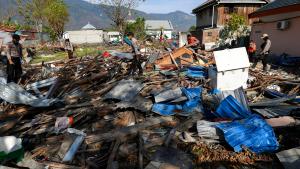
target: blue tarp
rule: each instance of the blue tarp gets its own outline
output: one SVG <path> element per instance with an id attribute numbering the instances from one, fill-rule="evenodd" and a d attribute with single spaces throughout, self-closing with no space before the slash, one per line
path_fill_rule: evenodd
<path id="1" fill-rule="evenodd" d="M 197 79 L 202 79 L 207 77 L 207 73 L 205 72 L 205 68 L 201 66 L 191 66 L 193 67 L 188 67 L 186 72 L 185 72 L 187 77 Z"/>
<path id="2" fill-rule="evenodd" d="M 257 115 L 253 115 L 245 119 L 228 123 L 223 123 L 215 125 L 224 132 L 225 139 L 230 146 L 233 147 L 235 152 L 241 152 L 242 150 L 242 146 L 244 146 L 248 148 L 252 151 L 256 153 L 271 152 L 273 152 L 277 150 L 279 146 L 279 144 L 277 141 L 273 130 L 272 127 L 267 124 L 264 119 Z"/>
<path id="3" fill-rule="evenodd" d="M 181 89 L 184 94 L 188 99 L 188 100 L 181 103 L 169 103 L 172 101 L 165 103 L 155 103 L 152 108 L 152 111 L 161 115 L 168 116 L 172 115 L 177 114 L 187 115 L 195 111 L 202 111 L 203 108 L 202 107 L 201 101 L 202 89 L 201 87 L 196 87 L 198 88 L 181 88 Z"/>
<path id="4" fill-rule="evenodd" d="M 247 109 L 240 104 L 233 96 L 230 95 L 224 99 L 221 103 L 217 109 L 216 114 L 218 116 L 222 118 L 228 118 L 236 120 L 237 119 L 241 119 L 249 117 L 251 114 L 251 112 L 247 111 Z"/>

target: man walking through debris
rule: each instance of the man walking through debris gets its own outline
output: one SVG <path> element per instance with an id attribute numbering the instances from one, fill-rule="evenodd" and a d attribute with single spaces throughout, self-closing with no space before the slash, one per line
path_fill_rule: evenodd
<path id="1" fill-rule="evenodd" d="M 132 47 L 133 59 L 131 66 L 129 70 L 129 74 L 133 76 L 136 71 L 138 67 L 139 71 L 139 75 L 142 75 L 143 73 L 143 67 L 142 69 L 140 58 L 141 60 L 141 54 L 140 50 L 138 46 L 138 42 L 136 38 L 134 37 L 134 33 L 130 32 L 126 35 L 128 36 L 124 38 L 125 43 Z"/>
<path id="2" fill-rule="evenodd" d="M 200 41 L 195 37 L 190 34 L 187 35 L 188 46 L 186 47 L 190 47 L 196 52 L 194 53 L 198 53 L 199 45 L 200 47 Z"/>
<path id="3" fill-rule="evenodd" d="M 20 36 L 16 34 L 13 34 L 12 37 L 12 43 L 10 43 L 8 44 L 7 55 L 7 61 L 8 59 L 7 66 L 7 83 L 13 82 L 18 83 L 18 82 L 20 79 L 22 74 L 22 70 L 21 61 L 23 56 L 22 51 L 22 46 L 19 42 L 20 40 Z"/>
<path id="4" fill-rule="evenodd" d="M 263 34 L 263 36 L 261 37 L 264 41 L 261 46 L 261 50 L 262 50 L 260 53 L 260 59 L 262 60 L 263 68 L 264 71 L 267 71 L 268 67 L 268 64 L 267 64 L 270 52 L 271 44 L 271 40 L 269 38 L 268 34 Z M 255 68 L 257 64 L 258 61 L 257 61 L 253 64 L 253 68 Z"/>

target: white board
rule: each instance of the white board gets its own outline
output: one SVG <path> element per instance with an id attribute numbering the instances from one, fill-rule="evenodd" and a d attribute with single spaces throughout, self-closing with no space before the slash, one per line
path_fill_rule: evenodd
<path id="1" fill-rule="evenodd" d="M 245 47 L 240 47 L 242 48 L 228 49 L 227 49 L 219 51 L 215 51 L 214 53 L 214 57 L 216 62 L 217 70 L 219 72 L 233 70 L 239 69 L 246 68 L 250 67 L 250 64 L 247 52 Z"/>

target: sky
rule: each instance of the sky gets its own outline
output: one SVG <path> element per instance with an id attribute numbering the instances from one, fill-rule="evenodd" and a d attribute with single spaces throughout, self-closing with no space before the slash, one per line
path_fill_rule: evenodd
<path id="1" fill-rule="evenodd" d="M 146 0 L 146 1 L 141 3 L 137 9 L 148 13 L 167 13 L 177 11 L 181 11 L 191 14 L 193 9 L 203 3 L 206 0 Z"/>
<path id="2" fill-rule="evenodd" d="M 143 11 L 147 13 L 168 13 L 176 11 L 182 11 L 187 13 L 190 14 L 192 13 L 192 10 L 207 0 L 145 0 L 145 2 L 141 2 L 137 9 Z M 100 0 L 85 0 L 93 3 L 98 3 L 96 2 Z"/>

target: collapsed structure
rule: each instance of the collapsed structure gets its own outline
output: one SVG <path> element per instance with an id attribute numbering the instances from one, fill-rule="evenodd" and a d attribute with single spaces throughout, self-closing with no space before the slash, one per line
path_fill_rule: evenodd
<path id="1" fill-rule="evenodd" d="M 172 52 L 144 52 L 145 71 L 144 76 L 132 77 L 127 76 L 127 71 L 130 65 L 130 56 L 121 52 L 109 52 L 104 56 L 88 57 L 42 65 L 27 66 L 22 84 L 5 83 L 5 73 L 1 73 L 0 82 L 1 113 L 0 118 L 0 142 L 5 144 L 1 144 L 0 161 L 7 166 L 13 167 L 17 166 L 31 168 L 89 168 L 175 168 L 190 169 L 199 167 L 204 168 L 224 168 L 239 167 L 255 168 L 259 167 L 270 168 L 280 164 L 277 157 L 286 168 L 297 164 L 286 157 L 299 152 L 300 140 L 298 127 L 299 123 L 298 98 L 300 81 L 298 77 L 280 72 L 263 73 L 257 69 L 249 69 L 249 61 L 244 48 L 233 49 L 198 55 L 196 61 L 192 51 L 183 47 Z"/>

